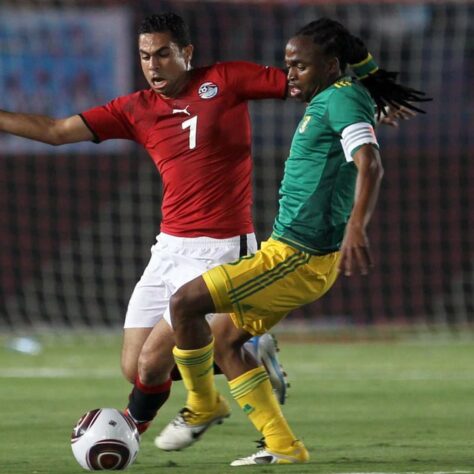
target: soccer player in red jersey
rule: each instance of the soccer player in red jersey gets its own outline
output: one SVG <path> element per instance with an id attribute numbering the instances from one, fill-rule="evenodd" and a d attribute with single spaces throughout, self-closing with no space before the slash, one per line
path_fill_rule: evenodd
<path id="1" fill-rule="evenodd" d="M 163 181 L 162 221 L 159 235 L 151 253 L 151 258 L 131 297 L 125 320 L 122 356 L 122 370 L 126 378 L 134 384 L 127 410 L 143 432 L 169 395 L 171 383 L 170 372 L 174 365 L 172 351 L 174 340 L 167 308 L 170 296 L 182 285 L 212 267 L 258 250 L 251 213 L 252 198 L 251 177 L 252 172 L 250 119 L 247 104 L 249 100 L 277 98 L 282 99 L 287 95 L 286 75 L 282 70 L 244 62 L 229 62 L 198 68 L 191 68 L 193 50 L 187 26 L 181 17 L 172 13 L 147 16 L 139 29 L 138 46 L 142 70 L 150 88 L 117 98 L 107 104 L 64 119 L 0 111 L 0 131 L 55 145 L 91 140 L 99 142 L 109 139 L 128 139 L 141 144 L 148 152 L 159 172 Z M 286 382 L 276 358 L 273 339 L 265 334 L 258 343 L 246 345 L 266 364 L 281 403 L 285 401 Z M 231 320 L 215 315 L 212 324 L 216 333 L 227 331 Z M 227 405 L 223 405 L 221 416 L 216 422 L 230 414 Z"/>
<path id="2" fill-rule="evenodd" d="M 202 68 L 191 68 L 193 49 L 185 23 L 176 14 L 152 15 L 144 21 L 139 31 L 139 52 L 142 70 L 151 88 L 116 99 L 105 105 L 82 113 L 81 117 L 97 141 L 113 138 L 132 139 L 145 147 L 160 173 L 163 183 L 162 222 L 150 262 L 132 294 L 125 321 L 122 367 L 127 378 L 134 383 L 127 410 L 142 431 L 168 397 L 171 383 L 169 373 L 173 366 L 172 349 L 174 343 L 167 306 L 169 298 L 180 286 L 210 267 L 257 250 L 251 214 L 252 195 L 251 182 L 252 167 L 250 122 L 247 101 L 255 99 L 284 98 L 286 94 L 286 76 L 282 70 L 243 62 L 224 63 Z M 214 317 L 215 331 L 224 331 L 228 325 L 227 319 Z M 286 385 L 278 365 L 276 377 L 283 391 Z M 229 408 L 225 405 L 215 423 L 229 415 Z M 267 364 L 273 371 L 276 364 Z"/>

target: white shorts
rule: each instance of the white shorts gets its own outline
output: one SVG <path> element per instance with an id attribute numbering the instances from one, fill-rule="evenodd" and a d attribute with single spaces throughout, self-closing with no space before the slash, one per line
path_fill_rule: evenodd
<path id="1" fill-rule="evenodd" d="M 233 261 L 244 255 L 255 253 L 257 249 L 255 233 L 223 239 L 216 239 L 207 237 L 183 238 L 160 233 L 151 249 L 151 258 L 141 278 L 137 283 L 130 299 L 124 325 L 124 328 L 142 328 L 153 327 L 163 318 L 171 325 L 168 303 L 172 294 L 183 285 L 215 266 Z"/>

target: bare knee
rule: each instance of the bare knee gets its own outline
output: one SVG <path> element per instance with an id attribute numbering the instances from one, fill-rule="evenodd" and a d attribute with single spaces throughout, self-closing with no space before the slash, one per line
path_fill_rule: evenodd
<path id="1" fill-rule="evenodd" d="M 173 329 L 178 330 L 188 323 L 194 321 L 204 318 L 207 313 L 214 312 L 214 305 L 208 289 L 202 277 L 198 277 L 184 285 L 173 294 L 170 300 L 170 310 L 172 319 Z"/>
<path id="2" fill-rule="evenodd" d="M 124 376 L 130 383 L 134 383 L 138 374 L 138 359 L 144 345 L 153 328 L 128 328 L 124 330 L 121 358 L 121 369 Z"/>
<path id="3" fill-rule="evenodd" d="M 129 350 L 125 345 L 122 350 L 121 361 L 121 370 L 124 377 L 127 381 L 133 384 L 135 381 L 138 374 L 138 364 L 139 350 Z"/>
<path id="4" fill-rule="evenodd" d="M 146 351 L 143 351 L 140 356 L 138 363 L 138 373 L 140 380 L 143 384 L 152 386 L 164 383 L 169 379 L 171 370 L 173 368 L 174 362 L 171 351 L 167 356 L 157 360 L 154 354 Z"/>
<path id="5" fill-rule="evenodd" d="M 121 370 L 124 377 L 127 381 L 133 384 L 135 381 L 138 373 L 137 366 L 137 361 L 132 361 L 128 360 L 124 357 L 122 357 L 121 364 Z"/>
<path id="6" fill-rule="evenodd" d="M 146 385 L 160 385 L 168 380 L 170 372 L 174 365 L 174 360 L 172 350 L 174 346 L 174 339 L 170 328 L 167 328 L 166 331 L 158 331 L 149 338 L 141 350 L 138 361 L 138 374 L 142 383 Z"/>
<path id="7" fill-rule="evenodd" d="M 193 297 L 186 290 L 186 288 L 181 288 L 171 296 L 170 300 L 169 305 L 173 327 L 175 329 L 188 321 L 194 316 L 194 312 L 190 311 L 194 304 Z"/>

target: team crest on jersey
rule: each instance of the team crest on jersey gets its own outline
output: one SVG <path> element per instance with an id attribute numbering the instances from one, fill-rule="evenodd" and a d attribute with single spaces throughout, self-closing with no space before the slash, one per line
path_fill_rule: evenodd
<path id="1" fill-rule="evenodd" d="M 219 90 L 217 85 L 212 82 L 204 82 L 199 88 L 198 92 L 199 96 L 203 99 L 210 99 L 216 96 L 217 95 Z"/>
<path id="2" fill-rule="evenodd" d="M 311 120 L 311 116 L 306 115 L 302 120 L 298 130 L 299 130 L 300 133 L 304 133 L 307 127 L 310 120 Z"/>

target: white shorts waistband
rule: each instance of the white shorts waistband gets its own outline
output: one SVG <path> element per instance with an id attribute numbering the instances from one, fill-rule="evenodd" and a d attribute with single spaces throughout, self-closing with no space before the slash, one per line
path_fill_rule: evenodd
<path id="1" fill-rule="evenodd" d="M 183 248 L 184 247 L 214 247 L 234 245 L 239 245 L 241 241 L 241 235 L 230 237 L 231 238 L 220 239 L 208 237 L 178 237 L 163 233 L 160 233 L 156 238 L 157 242 L 162 242 L 174 246 Z M 255 239 L 255 233 L 251 233 L 249 234 L 244 234 L 247 238 L 247 242 L 251 241 L 248 239 Z"/>

